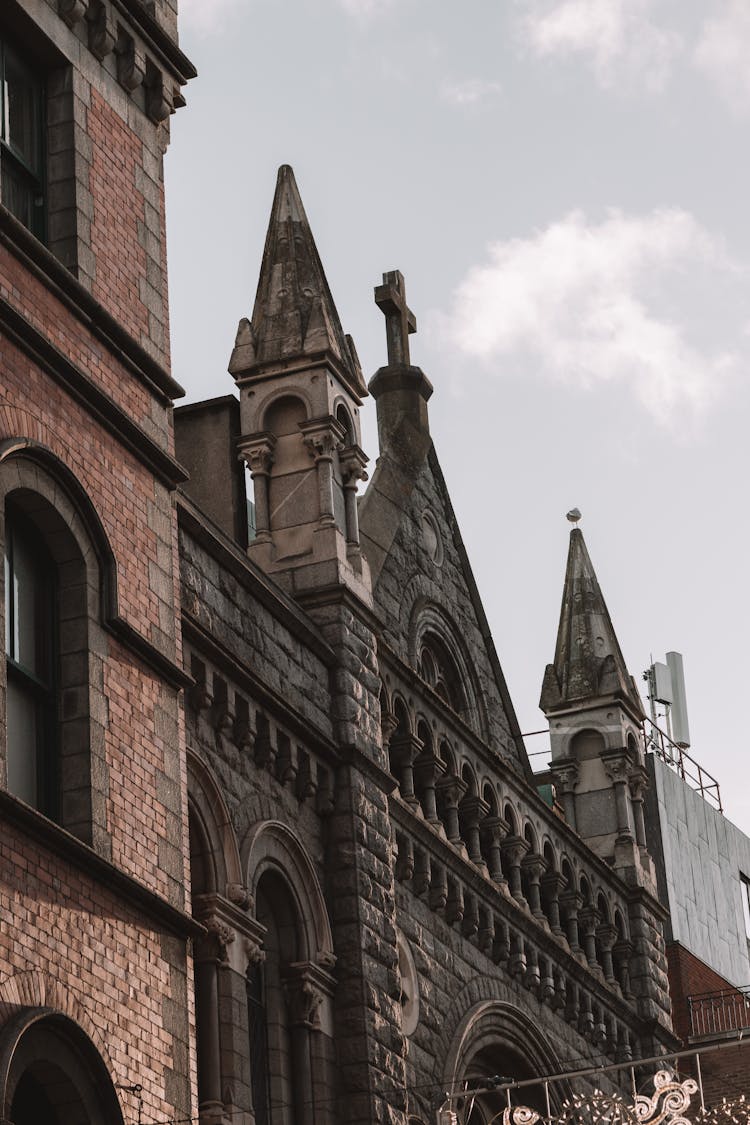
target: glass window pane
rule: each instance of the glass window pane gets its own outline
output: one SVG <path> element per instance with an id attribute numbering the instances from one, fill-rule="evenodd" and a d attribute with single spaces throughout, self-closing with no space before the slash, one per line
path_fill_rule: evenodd
<path id="1" fill-rule="evenodd" d="M 39 125 L 39 84 L 28 69 L 18 60 L 12 51 L 6 48 L 5 59 L 5 110 L 4 115 L 5 141 L 26 165 L 30 169 L 38 175 L 40 171 L 40 155 L 41 151 Z"/>
<path id="2" fill-rule="evenodd" d="M 10 567 L 8 552 L 10 548 L 10 534 L 8 534 L 7 547 L 4 559 L 4 579 L 5 601 L 5 650 L 7 655 L 12 655 L 11 642 L 11 612 L 12 614 L 10 595 L 11 588 Z"/>
<path id="3" fill-rule="evenodd" d="M 39 737 L 39 724 L 38 705 L 31 693 L 9 676 L 7 695 L 7 785 L 10 792 L 34 807 L 38 807 L 37 764 Z"/>
<path id="4" fill-rule="evenodd" d="M 40 235 L 43 221 L 43 197 L 40 192 L 39 186 L 31 181 L 30 177 L 14 167 L 10 159 L 0 151 L 0 170 L 1 174 L 0 197 L 4 206 L 25 226 L 35 234 Z"/>
<path id="5" fill-rule="evenodd" d="M 746 935 L 750 940 L 750 881 L 746 875 L 741 874 L 741 888 L 743 909 L 746 933 Z"/>

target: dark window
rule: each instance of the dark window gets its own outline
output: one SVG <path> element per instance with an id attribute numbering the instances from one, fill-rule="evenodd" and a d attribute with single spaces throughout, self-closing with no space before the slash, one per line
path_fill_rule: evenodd
<path id="1" fill-rule="evenodd" d="M 741 890 L 743 910 L 746 936 L 750 943 L 750 877 L 740 872 Z"/>
<path id="2" fill-rule="evenodd" d="M 0 39 L 0 202 L 40 239 L 45 237 L 44 132 L 44 93 L 43 84 L 38 75 L 9 44 Z"/>
<path id="3" fill-rule="evenodd" d="M 263 977 L 263 965 L 259 962 L 253 962 L 248 966 L 246 982 L 248 1013 L 250 1059 L 253 1104 L 256 1125 L 269 1125 L 268 1048 L 266 1026 L 267 1017 L 265 1007 L 265 983 Z"/>
<path id="4" fill-rule="evenodd" d="M 446 648 L 437 636 L 430 634 L 423 639 L 419 655 L 418 670 L 421 677 L 456 713 L 461 714 L 465 707 L 464 695 L 459 675 L 454 663 Z"/>
<path id="5" fill-rule="evenodd" d="M 56 709 L 56 576 L 54 564 L 42 540 L 31 524 L 18 513 L 9 510 L 6 521 L 5 600 L 7 687 L 7 788 L 12 793 L 54 819 L 59 815 L 56 736 L 57 732 Z"/>

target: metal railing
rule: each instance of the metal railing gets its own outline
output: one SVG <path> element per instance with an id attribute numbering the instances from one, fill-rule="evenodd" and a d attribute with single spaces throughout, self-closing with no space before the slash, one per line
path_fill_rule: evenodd
<path id="1" fill-rule="evenodd" d="M 677 744 L 659 727 L 650 718 L 644 718 L 644 736 L 647 751 L 655 754 L 668 765 L 709 803 L 723 813 L 719 784 L 717 780 L 689 755 L 685 749 Z"/>
<path id="2" fill-rule="evenodd" d="M 708 1036 L 750 1029 L 750 986 L 743 988 L 736 988 L 710 993 L 692 995 L 687 998 L 689 1017 L 690 1037 Z"/>

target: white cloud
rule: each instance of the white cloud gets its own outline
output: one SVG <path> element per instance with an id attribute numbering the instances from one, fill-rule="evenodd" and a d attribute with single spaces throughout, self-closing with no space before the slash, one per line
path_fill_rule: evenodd
<path id="1" fill-rule="evenodd" d="M 745 0 L 726 0 L 718 14 L 704 22 L 694 53 L 695 64 L 718 88 L 721 95 L 735 112 L 746 113 L 750 110 L 750 4 Z"/>
<path id="2" fill-rule="evenodd" d="M 369 20 L 379 15 L 393 7 L 395 0 L 339 0 L 340 6 L 350 15 L 361 20 Z"/>
<path id="3" fill-rule="evenodd" d="M 476 106 L 498 96 L 502 91 L 502 87 L 499 82 L 474 78 L 453 82 L 445 81 L 441 87 L 441 97 L 448 103 L 458 107 Z"/>
<path id="4" fill-rule="evenodd" d="M 658 423 L 674 427 L 696 421 L 719 392 L 723 378 L 737 367 L 739 345 L 712 338 L 700 315 L 723 286 L 733 288 L 737 306 L 731 336 L 741 341 L 743 307 L 736 279 L 746 274 L 731 263 L 721 243 L 684 210 L 666 209 L 632 217 L 613 209 L 601 223 L 590 225 L 581 211 L 575 211 L 525 240 L 517 238 L 489 246 L 489 261 L 470 270 L 456 291 L 450 312 L 438 318 L 444 341 L 465 356 L 482 361 L 500 371 L 518 367 L 570 386 L 588 388 L 604 383 L 623 383 Z"/>
<path id="5" fill-rule="evenodd" d="M 652 17 L 654 5 L 652 0 L 516 0 L 521 10 L 521 29 L 523 41 L 540 57 L 581 57 L 592 67 L 600 84 L 605 87 L 637 83 L 653 90 L 661 90 L 668 79 L 673 60 L 681 48 L 681 39 L 675 31 L 659 26 Z"/>

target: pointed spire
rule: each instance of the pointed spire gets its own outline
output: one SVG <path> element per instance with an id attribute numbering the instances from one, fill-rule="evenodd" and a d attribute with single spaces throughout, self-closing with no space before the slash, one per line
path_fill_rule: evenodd
<path id="1" fill-rule="evenodd" d="M 229 370 L 236 377 L 251 374 L 251 369 L 325 354 L 358 397 L 364 396 L 367 392 L 351 338 L 345 335 L 330 291 L 291 167 L 284 164 L 279 170 L 252 318 L 241 320 Z"/>
<path id="2" fill-rule="evenodd" d="M 641 715 L 642 707 L 636 685 L 628 671 L 581 531 L 576 527 L 571 531 L 566 573 L 554 663 L 546 667 L 540 705 L 546 713 L 615 694 L 625 700 Z"/>

